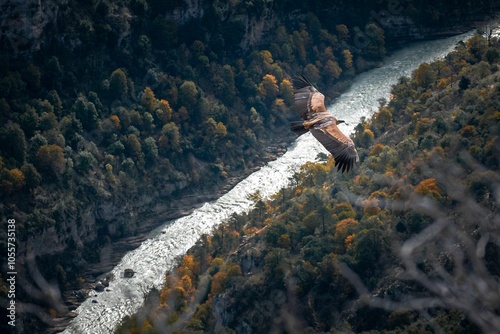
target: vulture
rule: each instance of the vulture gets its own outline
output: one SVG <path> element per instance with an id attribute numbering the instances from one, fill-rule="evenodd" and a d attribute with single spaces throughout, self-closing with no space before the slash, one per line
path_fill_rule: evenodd
<path id="1" fill-rule="evenodd" d="M 353 167 L 355 162 L 359 162 L 359 157 L 352 140 L 341 132 L 337 126 L 340 123 L 346 123 L 342 120 L 337 120 L 334 116 L 327 112 L 324 102 L 324 95 L 315 88 L 306 77 L 302 76 L 293 79 L 294 93 L 294 106 L 302 121 L 296 121 L 291 123 L 291 130 L 299 136 L 309 131 L 332 155 L 335 161 L 335 165 L 340 172 L 348 171 Z"/>

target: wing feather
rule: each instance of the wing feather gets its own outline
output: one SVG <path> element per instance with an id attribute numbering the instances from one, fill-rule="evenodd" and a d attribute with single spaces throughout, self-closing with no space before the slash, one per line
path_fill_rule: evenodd
<path id="1" fill-rule="evenodd" d="M 320 92 L 310 83 L 308 79 L 303 76 L 295 78 L 293 81 L 294 89 L 294 106 L 297 112 L 302 119 L 307 120 L 313 119 L 316 113 L 323 112 L 327 112 L 324 103 L 324 95 Z"/>
<path id="2" fill-rule="evenodd" d="M 326 124 L 312 127 L 310 131 L 317 140 L 331 153 L 335 160 L 335 166 L 343 172 L 348 171 L 353 167 L 354 163 L 359 161 L 359 157 L 352 140 L 343 134 L 338 128 L 335 122 L 327 122 L 330 124 Z"/>

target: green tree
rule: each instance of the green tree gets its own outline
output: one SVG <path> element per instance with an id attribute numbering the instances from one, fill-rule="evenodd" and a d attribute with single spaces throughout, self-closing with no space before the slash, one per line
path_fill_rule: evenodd
<path id="1" fill-rule="evenodd" d="M 389 243 L 386 236 L 381 230 L 375 229 L 365 229 L 357 233 L 352 246 L 349 251 L 353 253 L 356 263 L 356 272 L 363 278 L 368 278 L 375 275 L 375 271 L 380 270 L 381 265 L 380 262 L 380 258 L 389 251 Z"/>
<path id="2" fill-rule="evenodd" d="M 61 100 L 56 90 L 50 90 L 47 95 L 47 99 L 53 107 L 56 114 L 59 118 L 61 116 L 63 109 L 63 105 Z"/>
<path id="3" fill-rule="evenodd" d="M 33 136 L 35 132 L 38 128 L 40 122 L 39 117 L 36 111 L 32 106 L 26 105 L 25 105 L 23 114 L 21 115 L 19 123 L 27 136 L 29 137 Z"/>
<path id="4" fill-rule="evenodd" d="M 371 23 L 366 26 L 366 34 L 369 38 L 369 42 L 367 46 L 366 46 L 364 50 L 367 57 L 373 59 L 378 60 L 385 56 L 386 52 L 385 45 L 385 33 L 382 27 L 375 23 Z"/>
<path id="5" fill-rule="evenodd" d="M 144 152 L 146 160 L 150 163 L 154 163 L 158 158 L 159 157 L 158 152 L 158 148 L 156 144 L 156 142 L 153 137 L 149 137 L 144 140 Z"/>
<path id="6" fill-rule="evenodd" d="M 30 190 L 36 188 L 41 182 L 42 178 L 41 176 L 36 169 L 32 164 L 26 164 L 21 167 L 21 171 L 24 175 L 25 177 L 25 182 L 26 188 Z"/>
<path id="7" fill-rule="evenodd" d="M 82 123 L 76 118 L 74 114 L 63 117 L 60 122 L 60 130 L 66 141 L 66 144 L 71 146 L 74 149 L 76 149 L 78 142 L 82 139 L 81 134 L 83 130 Z"/>
<path id="8" fill-rule="evenodd" d="M 286 264 L 284 261 L 287 255 L 287 251 L 281 248 L 274 248 L 269 251 L 264 258 L 264 271 L 266 276 L 269 280 L 269 284 L 273 285 L 283 281 L 286 271 Z"/>
<path id="9" fill-rule="evenodd" d="M 380 109 L 380 111 L 375 114 L 373 123 L 379 130 L 383 132 L 387 130 L 392 124 L 392 113 L 390 109 L 386 107 L 384 107 Z"/>
<path id="10" fill-rule="evenodd" d="M 52 112 L 45 112 L 40 119 L 40 129 L 44 131 L 49 131 L 49 130 L 57 128 L 59 126 L 56 115 Z"/>
<path id="11" fill-rule="evenodd" d="M 121 69 L 116 69 L 111 75 L 109 81 L 109 91 L 112 98 L 120 99 L 128 95 L 128 89 L 127 76 L 125 72 Z"/>
<path id="12" fill-rule="evenodd" d="M 84 96 L 79 96 L 76 100 L 72 107 L 72 111 L 74 112 L 76 117 L 81 123 L 84 129 L 88 131 L 95 129 L 97 126 L 98 117 L 98 113 L 93 103 L 88 101 Z"/>
<path id="13" fill-rule="evenodd" d="M 171 122 L 165 124 L 161 131 L 162 134 L 159 139 L 158 142 L 159 147 L 162 154 L 166 154 L 172 150 L 176 152 L 181 152 L 180 143 L 180 138 L 181 138 L 179 129 L 175 123 Z"/>
<path id="14" fill-rule="evenodd" d="M 488 50 L 488 41 L 482 36 L 478 34 L 475 34 L 474 36 L 467 40 L 466 45 L 474 63 L 481 62 L 479 61 L 483 60 Z"/>
<path id="15" fill-rule="evenodd" d="M 120 140 L 117 140 L 117 141 L 111 144 L 108 148 L 108 150 L 111 154 L 118 155 L 122 154 L 125 150 L 125 146 L 123 144 Z"/>
<path id="16" fill-rule="evenodd" d="M 90 152 L 85 150 L 80 152 L 75 156 L 76 164 L 75 168 L 79 171 L 83 173 L 84 173 L 95 167 L 97 163 L 97 161 L 93 154 Z"/>
<path id="17" fill-rule="evenodd" d="M 24 132 L 23 131 L 18 124 L 11 124 L 6 130 L 1 139 L 2 143 L 2 150 L 5 155 L 12 158 L 16 160 L 18 165 L 21 166 L 24 162 L 26 158 L 27 152 L 27 146 Z"/>
<path id="18" fill-rule="evenodd" d="M 293 86 L 291 81 L 287 79 L 283 79 L 281 83 L 279 88 L 280 94 L 284 101 L 287 106 L 290 107 L 293 105 L 294 99 Z"/>
<path id="19" fill-rule="evenodd" d="M 196 89 L 196 84 L 192 81 L 184 81 L 179 88 L 179 103 L 184 106 L 189 110 L 187 111 L 193 112 L 198 101 L 199 97 L 199 92 L 197 88 Z"/>

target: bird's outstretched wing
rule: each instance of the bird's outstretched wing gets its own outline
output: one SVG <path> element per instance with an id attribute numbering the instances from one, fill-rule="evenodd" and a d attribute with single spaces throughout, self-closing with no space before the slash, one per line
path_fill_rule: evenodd
<path id="1" fill-rule="evenodd" d="M 295 97 L 294 106 L 298 114 L 303 120 L 303 122 L 292 122 L 292 130 L 299 135 L 303 134 L 309 130 L 316 139 L 331 153 L 335 160 L 335 164 L 342 172 L 350 170 L 354 165 L 354 163 L 359 161 L 359 157 L 352 140 L 341 132 L 337 126 L 338 122 L 334 116 L 327 112 L 324 102 L 324 95 L 315 88 L 306 77 L 302 76 L 293 80 Z"/>
<path id="2" fill-rule="evenodd" d="M 340 172 L 349 171 L 353 167 L 355 162 L 359 162 L 359 157 L 352 140 L 340 131 L 336 124 L 336 119 L 322 124 L 318 123 L 308 130 L 312 133 L 312 134 L 332 155 L 335 161 L 335 165 Z"/>
<path id="3" fill-rule="evenodd" d="M 293 78 L 294 92 L 294 106 L 296 110 L 300 117 L 304 120 L 310 120 L 314 118 L 315 114 L 323 112 L 327 113 L 324 103 L 324 95 L 320 92 L 310 83 L 308 79 L 303 76 Z"/>

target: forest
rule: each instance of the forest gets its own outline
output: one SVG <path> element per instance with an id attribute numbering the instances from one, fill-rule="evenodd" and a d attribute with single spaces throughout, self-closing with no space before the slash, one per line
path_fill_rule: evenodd
<path id="1" fill-rule="evenodd" d="M 283 148 L 295 138 L 288 130 L 289 120 L 296 117 L 291 107 L 293 100 L 291 76 L 302 72 L 328 96 L 335 97 L 345 90 L 354 76 L 378 65 L 391 50 L 411 40 L 452 34 L 469 29 L 474 20 L 485 20 L 500 7 L 495 1 L 454 1 L 451 7 L 447 1 L 311 1 L 276 0 L 228 1 L 93 0 L 68 2 L 46 1 L 40 9 L 43 18 L 33 16 L 31 5 L 15 7 L 2 2 L 0 69 L 0 254 L 6 259 L 7 219 L 16 219 L 18 271 L 28 287 L 36 283 L 31 275 L 33 265 L 46 280 L 56 283 L 64 301 L 70 293 L 88 284 L 85 269 L 100 265 L 99 249 L 148 230 L 166 218 L 180 213 L 176 202 L 194 194 L 204 199 L 277 155 L 268 149 L 275 146 Z M 498 52 L 493 40 L 482 41 L 478 36 L 475 43 L 457 51 L 455 61 L 419 68 L 416 77 L 394 88 L 396 98 L 383 105 L 374 120 L 362 120 L 355 137 L 367 169 L 357 171 L 356 183 L 346 188 L 336 183 L 349 181 L 327 172 L 333 163 L 305 166 L 293 189 L 283 190 L 282 203 L 257 201 L 259 218 L 239 217 L 234 230 L 221 230 L 207 240 L 208 250 L 218 237 L 224 240 L 212 259 L 220 258 L 223 267 L 227 257 L 217 253 L 235 245 L 244 228 L 260 232 L 264 236 L 275 228 L 290 241 L 286 253 L 298 257 L 306 240 L 294 238 L 307 230 L 313 239 L 318 221 L 322 224 L 321 238 L 334 238 L 329 231 L 339 219 L 352 218 L 355 232 L 364 224 L 364 212 L 353 206 L 351 216 L 331 216 L 337 201 L 332 196 L 321 210 L 318 201 L 304 218 L 309 227 L 300 231 L 284 218 L 288 210 L 298 210 L 307 196 L 320 199 L 335 189 L 374 189 L 389 176 L 379 177 L 383 169 L 399 185 L 424 183 L 418 188 L 448 199 L 436 179 L 420 179 L 426 170 L 397 171 L 403 154 L 423 146 L 434 158 L 456 143 L 451 139 L 439 146 L 443 132 L 469 121 L 471 110 L 481 110 L 460 141 L 475 159 L 497 166 L 493 153 L 495 141 L 478 140 L 493 120 L 498 120 L 493 101 L 490 108 L 464 106 L 452 112 L 453 126 L 447 120 L 425 114 L 454 103 L 457 86 L 462 99 L 476 103 L 487 100 L 494 90 L 469 89 L 494 75 Z M 50 325 L 50 318 L 64 317 L 44 295 L 36 297 L 28 290 L 18 289 L 18 301 L 36 304 L 43 318 L 29 312 L 18 318 L 24 328 L 40 332 Z M 381 196 L 396 196 L 386 189 L 366 199 L 373 224 L 390 225 L 390 212 Z M 398 150 L 388 144 L 403 133 L 388 134 L 399 122 L 417 132 Z M 491 194 L 480 186 L 490 175 L 477 172 L 473 181 L 479 192 Z M 408 213 L 416 225 L 406 232 L 412 234 L 424 227 L 419 217 Z M 405 158 L 417 165 L 431 158 L 411 155 Z M 5 299 L 7 283 L 2 275 L 0 294 Z M 284 210 L 281 224 L 274 221 L 279 210 Z M 350 257 L 346 250 L 333 253 L 338 257 Z M 316 266 L 321 261 L 304 258 L 304 262 Z M 380 267 L 375 266 L 360 277 L 365 278 Z M 316 190 L 320 183 L 330 190 Z"/>
<path id="2" fill-rule="evenodd" d="M 477 34 L 465 43 L 461 43 L 444 60 L 421 64 L 410 77 L 403 77 L 393 88 L 391 101 L 380 101 L 380 109 L 371 119 L 361 121 L 352 137 L 360 151 L 361 164 L 355 171 L 345 175 L 337 172 L 332 157 L 322 156 L 323 161 L 306 163 L 291 183 L 267 201 L 254 193 L 255 209 L 247 214 L 234 215 L 211 235 L 207 235 L 180 260 L 176 269 L 166 275 L 165 285 L 161 290 L 152 292 L 142 310 L 122 323 L 117 333 L 412 333 L 494 333 L 500 322 L 500 211 L 500 137 L 500 84 L 500 42 Z"/>

